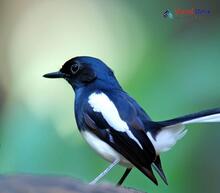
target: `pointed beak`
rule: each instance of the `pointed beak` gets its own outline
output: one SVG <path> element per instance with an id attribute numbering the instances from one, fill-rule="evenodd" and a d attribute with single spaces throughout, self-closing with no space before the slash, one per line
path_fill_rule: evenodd
<path id="1" fill-rule="evenodd" d="M 59 71 L 56 72 L 48 73 L 44 75 L 43 76 L 43 77 L 48 78 L 64 78 L 65 77 L 65 73 L 63 73 Z"/>

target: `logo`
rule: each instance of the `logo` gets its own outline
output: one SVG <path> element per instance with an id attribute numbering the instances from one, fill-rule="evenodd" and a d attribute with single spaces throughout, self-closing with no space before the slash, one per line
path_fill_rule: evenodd
<path id="1" fill-rule="evenodd" d="M 173 19 L 173 15 L 170 10 L 167 9 L 163 14 L 163 17 L 166 18 Z"/>
<path id="2" fill-rule="evenodd" d="M 211 14 L 211 10 L 207 9 L 193 8 L 189 9 L 175 9 L 175 12 L 174 12 L 176 16 L 179 15 L 187 15 L 200 16 L 209 15 Z M 164 13 L 163 11 L 163 17 L 166 18 L 173 19 L 174 17 L 172 13 L 168 8 L 167 11 L 166 9 Z"/>
<path id="3" fill-rule="evenodd" d="M 177 15 L 210 15 L 211 13 L 211 11 L 207 9 L 192 8 L 190 9 L 176 9 L 175 12 Z"/>

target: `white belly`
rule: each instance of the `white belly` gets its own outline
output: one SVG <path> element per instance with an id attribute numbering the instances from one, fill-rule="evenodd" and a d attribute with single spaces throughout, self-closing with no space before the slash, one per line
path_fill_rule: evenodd
<path id="1" fill-rule="evenodd" d="M 120 154 L 114 150 L 111 146 L 101 140 L 93 134 L 91 132 L 87 131 L 82 131 L 81 133 L 84 138 L 89 145 L 100 155 L 105 159 L 111 163 L 117 159 L 120 159 L 120 164 L 126 167 L 133 167 L 133 165 L 126 159 Z"/>

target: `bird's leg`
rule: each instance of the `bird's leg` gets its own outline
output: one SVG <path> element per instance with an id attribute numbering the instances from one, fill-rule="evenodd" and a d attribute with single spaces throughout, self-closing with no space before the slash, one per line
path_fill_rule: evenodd
<path id="1" fill-rule="evenodd" d="M 112 163 L 100 174 L 92 181 L 88 184 L 95 184 L 102 178 L 116 165 L 120 162 L 120 159 L 117 159 Z"/>
<path id="2" fill-rule="evenodd" d="M 131 172 L 132 168 L 126 168 L 126 169 L 123 175 L 120 179 L 117 184 L 117 186 L 120 186 L 124 181 L 130 172 Z"/>

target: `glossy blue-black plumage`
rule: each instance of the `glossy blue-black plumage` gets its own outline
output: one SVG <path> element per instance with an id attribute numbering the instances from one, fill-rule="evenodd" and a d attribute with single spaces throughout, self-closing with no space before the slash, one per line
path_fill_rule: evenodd
<path id="1" fill-rule="evenodd" d="M 118 89 L 114 90 L 99 89 L 87 89 L 83 91 L 79 88 L 80 94 L 76 92 L 75 108 L 75 112 L 77 124 L 80 130 L 88 130 L 94 133 L 101 139 L 107 143 L 111 146 L 118 152 L 121 154 L 134 165 L 152 180 L 157 183 L 156 179 L 153 174 L 151 168 L 151 164 L 157 159 L 156 153 L 153 146 L 147 136 L 146 133 L 149 128 L 145 127 L 144 123 L 146 123 L 149 119 L 149 118 L 136 102 L 129 97 L 124 91 Z M 128 135 L 126 132 L 121 132 L 116 130 L 110 126 L 104 118 L 101 113 L 93 111 L 92 107 L 88 104 L 88 96 L 94 92 L 97 93 L 101 92 L 108 96 L 111 101 L 113 102 L 117 109 L 122 120 L 126 122 L 129 127 L 129 129 L 141 145 L 143 149 L 132 139 Z M 84 120 L 88 117 L 87 121 Z"/>

